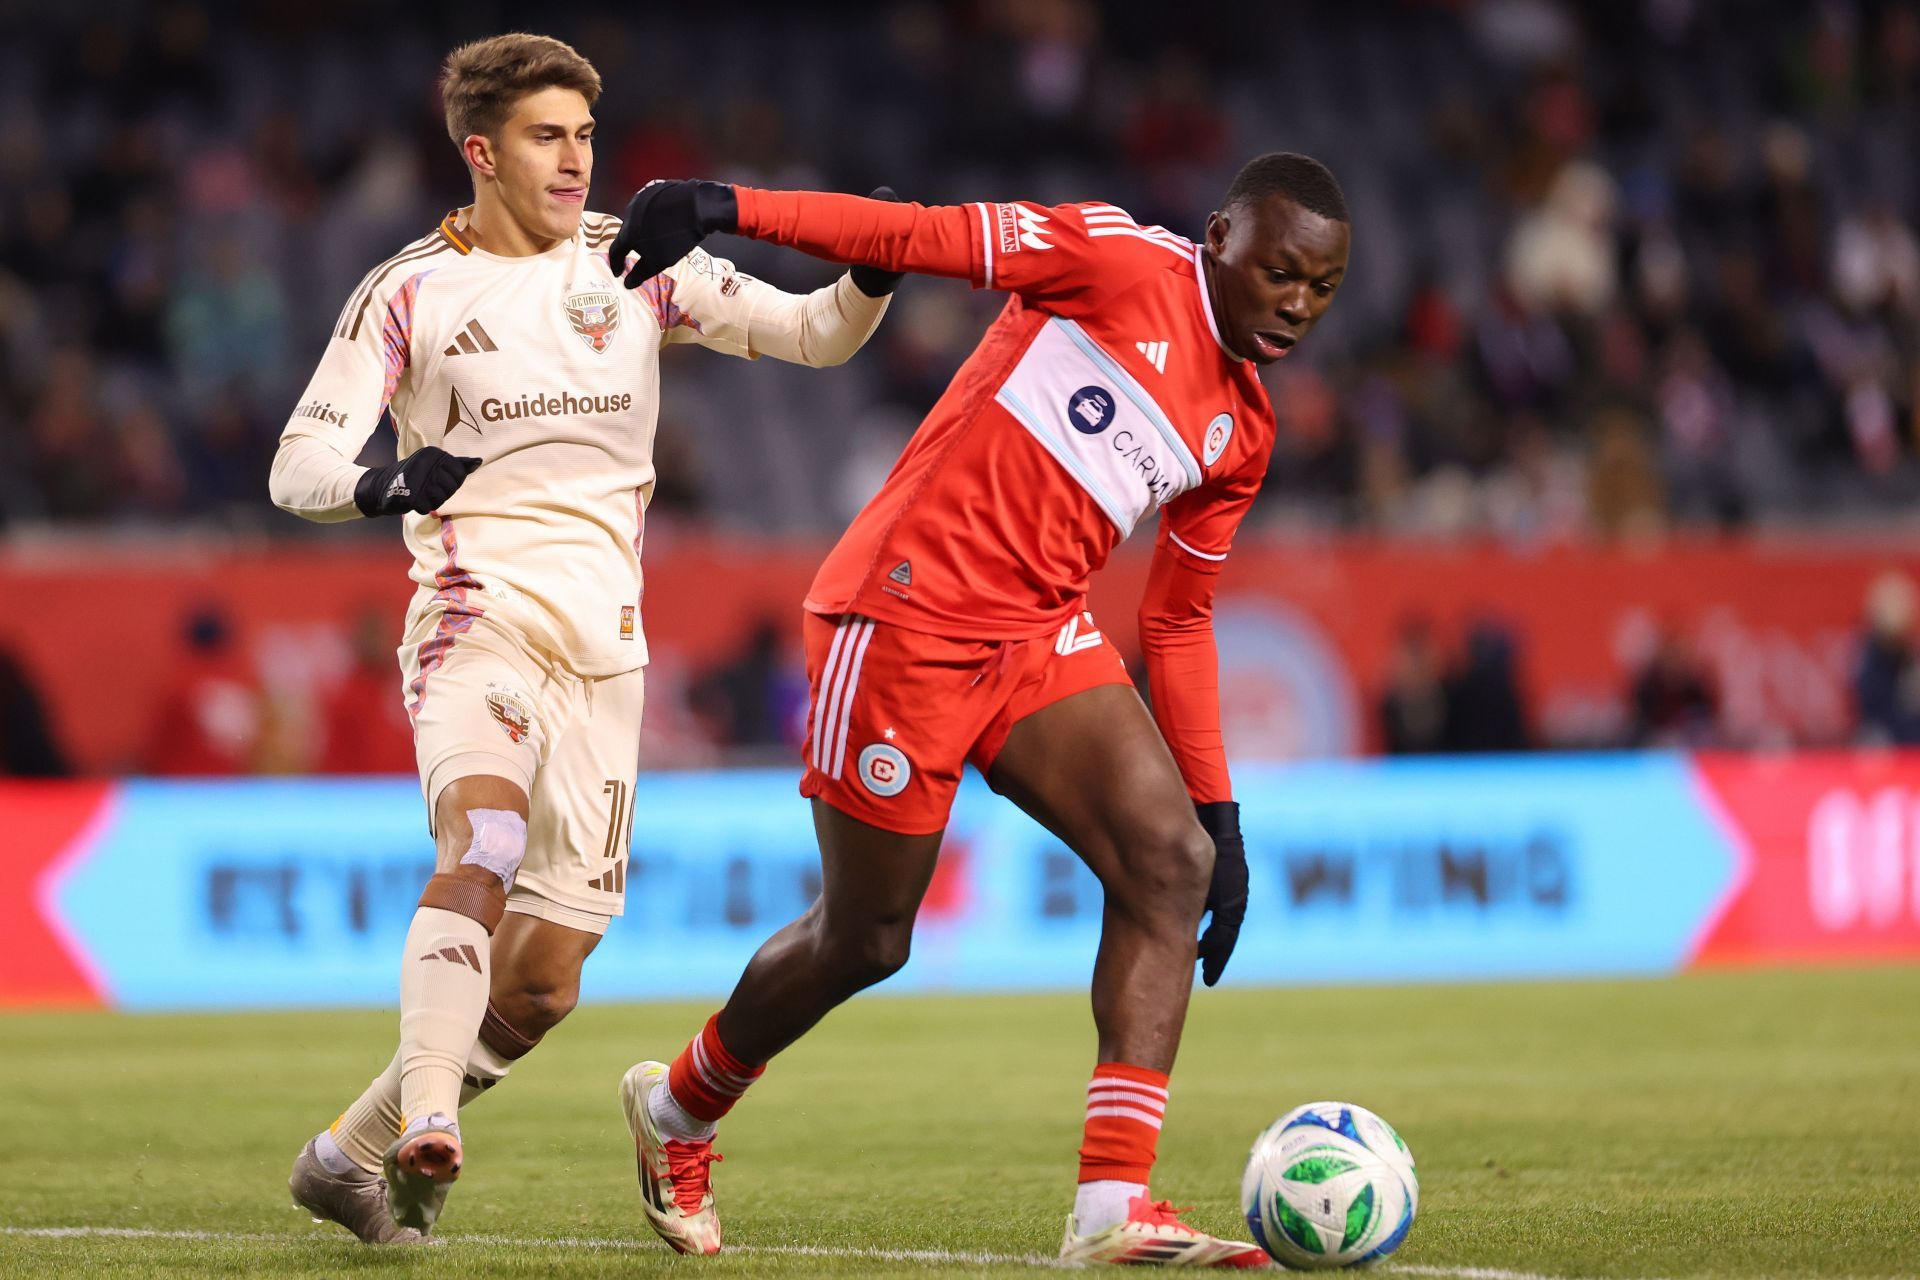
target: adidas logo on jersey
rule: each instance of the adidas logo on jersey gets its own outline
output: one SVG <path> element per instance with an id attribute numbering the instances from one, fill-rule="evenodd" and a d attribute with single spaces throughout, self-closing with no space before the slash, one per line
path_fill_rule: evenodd
<path id="1" fill-rule="evenodd" d="M 1136 347 L 1156 369 L 1160 373 L 1164 374 L 1169 344 L 1166 340 L 1153 342 L 1136 342 Z"/>
<path id="2" fill-rule="evenodd" d="M 442 354 L 445 356 L 498 351 L 497 347 L 478 320 L 469 321 L 465 329 L 458 334 L 454 343 L 449 345 Z"/>
<path id="3" fill-rule="evenodd" d="M 910 562 L 903 560 L 887 575 L 891 580 L 904 586 L 910 586 L 913 580 Z"/>

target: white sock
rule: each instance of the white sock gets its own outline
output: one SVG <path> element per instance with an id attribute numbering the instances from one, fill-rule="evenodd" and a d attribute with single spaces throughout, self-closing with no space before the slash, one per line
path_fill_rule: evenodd
<path id="1" fill-rule="evenodd" d="M 361 1169 L 376 1173 L 381 1172 L 383 1153 L 398 1134 L 403 1122 L 400 1110 L 400 1059 L 397 1053 L 386 1068 L 341 1115 L 329 1129 L 328 1136 L 336 1148 Z"/>
<path id="2" fill-rule="evenodd" d="M 1086 1236 L 1103 1231 L 1125 1220 L 1128 1216 L 1129 1202 L 1148 1193 L 1146 1185 L 1114 1180 L 1094 1180 L 1078 1184 L 1074 1211 L 1077 1235 Z"/>
<path id="3" fill-rule="evenodd" d="M 648 1095 L 648 1109 L 656 1127 L 666 1138 L 694 1141 L 710 1140 L 718 1130 L 715 1123 L 700 1120 L 687 1113 L 673 1097 L 669 1086 L 664 1081 Z"/>
<path id="4" fill-rule="evenodd" d="M 467 1060 L 465 1075 L 459 1097 L 459 1105 L 463 1109 L 508 1075 L 513 1061 L 503 1057 L 482 1040 L 476 1040 Z"/>
<path id="5" fill-rule="evenodd" d="M 322 1166 L 329 1172 L 337 1176 L 342 1176 L 354 1172 L 364 1172 L 358 1164 L 342 1150 L 331 1130 L 324 1130 L 315 1138 L 315 1154 Z"/>
<path id="6" fill-rule="evenodd" d="M 467 1062 L 477 1037 L 489 996 L 490 938 L 485 926 L 465 915 L 435 907 L 417 907 L 407 935 L 400 982 L 401 1114 L 410 1119 L 436 1114 L 449 1117 L 457 1111 Z"/>
<path id="7" fill-rule="evenodd" d="M 376 1173 L 381 1172 L 383 1152 L 399 1133 L 403 1123 L 400 1108 L 400 1060 L 397 1054 L 387 1068 L 316 1142 L 317 1152 L 324 1166 L 336 1174 L 346 1174 L 348 1166 L 336 1167 L 333 1153 L 353 1167 Z M 477 1039 L 469 1053 L 458 1103 L 463 1109 L 506 1076 L 514 1064 Z"/>

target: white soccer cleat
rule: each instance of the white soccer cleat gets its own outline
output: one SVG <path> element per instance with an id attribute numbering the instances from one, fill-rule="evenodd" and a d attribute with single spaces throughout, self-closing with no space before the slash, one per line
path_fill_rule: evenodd
<path id="1" fill-rule="evenodd" d="M 1255 1244 L 1219 1239 L 1188 1226 L 1178 1220 L 1178 1211 L 1168 1201 L 1152 1201 L 1145 1195 L 1132 1198 L 1126 1220 L 1088 1236 L 1078 1235 L 1076 1218 L 1069 1213 L 1060 1255 L 1061 1261 L 1076 1264 L 1227 1268 L 1263 1268 L 1273 1265 L 1267 1253 Z"/>
<path id="2" fill-rule="evenodd" d="M 666 1086 L 669 1068 L 664 1062 L 644 1061 L 630 1068 L 622 1080 L 620 1094 L 628 1125 L 634 1139 L 638 1176 L 646 1216 L 655 1231 L 673 1248 L 683 1254 L 717 1254 L 721 1248 L 721 1229 L 714 1207 L 710 1166 L 723 1158 L 712 1149 L 712 1141 L 664 1139 L 654 1124 L 647 1102 L 653 1090 Z"/>

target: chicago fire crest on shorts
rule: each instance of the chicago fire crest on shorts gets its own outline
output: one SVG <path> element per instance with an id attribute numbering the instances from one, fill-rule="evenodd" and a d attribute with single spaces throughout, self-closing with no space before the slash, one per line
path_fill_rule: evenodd
<path id="1" fill-rule="evenodd" d="M 866 747 L 859 755 L 857 765 L 858 775 L 863 785 L 876 796 L 887 798 L 897 795 L 904 790 L 911 778 L 912 768 L 907 756 L 896 747 L 885 743 L 875 743 Z"/>

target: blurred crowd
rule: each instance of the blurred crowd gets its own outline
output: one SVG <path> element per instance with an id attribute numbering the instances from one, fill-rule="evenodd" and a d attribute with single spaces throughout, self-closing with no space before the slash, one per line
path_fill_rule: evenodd
<path id="1" fill-rule="evenodd" d="M 634 10 L 595 2 L 565 6 L 549 27 L 595 60 L 605 79 L 594 205 L 617 211 L 631 187 L 661 174 L 860 191 L 884 181 L 919 201 L 1100 198 L 1194 236 L 1241 159 L 1274 148 L 1323 157 L 1344 182 L 1355 219 L 1354 262 L 1340 304 L 1301 354 L 1271 372 L 1283 435 L 1257 523 L 1531 540 L 1654 536 L 1673 526 L 1894 523 L 1920 491 L 1920 186 L 1920 7 L 1869 0 L 1655 0 L 1579 5 L 1548 0 L 1414 0 L 1363 6 L 1194 6 L 1179 13 L 1077 0 L 891 0 L 887 3 Z M 485 6 L 249 6 L 200 0 L 55 8 L 0 0 L 0 526 L 208 526 L 302 532 L 264 500 L 267 459 L 340 305 L 362 273 L 468 196 L 431 87 L 439 60 L 453 43 L 525 20 Z M 829 377 L 673 352 L 661 428 L 660 515 L 718 525 L 815 534 L 836 530 L 871 491 L 998 303 L 950 283 L 909 281 L 873 350 Z M 826 279 L 829 269 L 760 245 L 724 242 L 744 267 L 795 289 Z"/>
<path id="2" fill-rule="evenodd" d="M 1653 540 L 1669 529 L 1904 528 L 1920 480 L 1920 2 L 1412 0 L 1357 6 L 1195 6 L 1178 14 L 1085 0 L 914 0 L 635 11 L 589 0 L 535 23 L 592 57 L 605 78 L 593 206 L 617 211 L 640 182 L 668 174 L 861 192 L 883 182 L 918 201 L 1102 199 L 1194 236 L 1242 159 L 1273 148 L 1316 154 L 1342 178 L 1355 219 L 1354 260 L 1338 306 L 1299 354 L 1268 372 L 1282 433 L 1253 528 L 1508 541 Z M 469 197 L 432 88 L 450 46 L 530 20 L 482 5 L 245 6 L 225 0 L 108 0 L 63 10 L 0 0 L 0 533 L 169 530 L 392 538 L 374 522 L 316 529 L 270 508 L 267 462 L 342 303 L 365 271 Z M 909 280 L 871 348 L 832 374 L 668 352 L 652 523 L 821 536 L 838 531 L 873 490 L 1000 302 L 951 282 Z M 1525 639 L 1489 616 L 1452 630 L 1411 616 L 1381 671 L 1355 673 L 1372 701 L 1368 741 L 1393 753 L 1619 745 L 1770 746 L 1718 658 L 1654 620 L 1622 652 L 1622 682 L 1601 714 L 1528 704 Z M 341 678 L 290 720 L 215 612 L 181 622 L 171 688 L 131 769 L 202 773 L 409 768 L 408 728 L 392 694 L 391 618 L 360 621 Z M 791 639 L 771 622 L 732 652 L 658 670 L 647 742 L 673 762 L 787 758 L 805 696 Z M 1874 585 L 1845 681 L 1851 707 L 1808 741 L 1920 743 L 1915 587 L 1897 574 Z M 0 773 L 59 774 L 72 763 L 29 671 L 0 653 Z M 812 288 L 834 269 L 774 248 L 725 238 L 715 249 L 787 288 Z"/>

